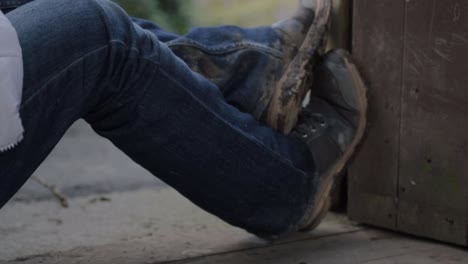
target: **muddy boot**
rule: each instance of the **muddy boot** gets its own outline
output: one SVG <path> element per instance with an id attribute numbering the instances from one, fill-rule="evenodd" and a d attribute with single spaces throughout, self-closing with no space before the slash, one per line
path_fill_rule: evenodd
<path id="1" fill-rule="evenodd" d="M 311 199 L 310 208 L 303 218 L 299 226 L 299 230 L 306 231 L 316 228 L 328 211 L 330 204 L 330 192 L 336 177 L 345 167 L 363 137 L 366 125 L 366 114 L 367 108 L 366 89 L 358 71 L 346 51 L 336 50 L 327 54 L 319 64 L 314 72 L 316 76 L 313 89 L 314 93 L 308 107 L 304 109 L 299 118 L 299 124 L 291 135 L 299 138 L 307 143 L 313 155 L 315 164 L 318 172 L 317 187 L 314 197 Z"/>
<path id="2" fill-rule="evenodd" d="M 272 100 L 266 113 L 264 119 L 266 123 L 281 132 L 286 134 L 290 133 L 296 124 L 298 115 L 301 110 L 302 102 L 311 85 L 312 79 L 312 73 L 315 62 L 319 54 L 324 48 L 325 36 L 330 18 L 331 4 L 331 0 L 301 0 L 299 8 L 295 15 L 290 18 L 277 23 L 273 27 L 282 37 L 284 43 L 291 43 L 289 52 L 285 55 L 292 57 L 281 78 L 276 85 Z"/>
<path id="3" fill-rule="evenodd" d="M 277 33 L 281 40 L 283 46 L 289 47 L 287 54 L 285 54 L 285 57 L 290 57 L 289 62 L 290 62 L 301 46 L 311 26 L 314 21 L 317 12 L 321 10 L 321 5 L 323 5 L 323 1 L 315 0 L 304 0 L 299 2 L 300 3 L 298 8 L 295 13 L 290 17 L 284 20 L 278 22 L 272 25 L 272 27 Z"/>

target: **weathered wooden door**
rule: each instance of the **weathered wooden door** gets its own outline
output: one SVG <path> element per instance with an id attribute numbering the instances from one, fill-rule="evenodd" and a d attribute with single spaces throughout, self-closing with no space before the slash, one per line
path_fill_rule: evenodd
<path id="1" fill-rule="evenodd" d="M 368 136 L 350 170 L 349 191 L 349 213 L 351 218 L 361 222 L 463 245 L 468 245 L 468 0 L 354 0 L 353 23 L 353 53 L 368 83 L 370 104 L 370 119 Z"/>

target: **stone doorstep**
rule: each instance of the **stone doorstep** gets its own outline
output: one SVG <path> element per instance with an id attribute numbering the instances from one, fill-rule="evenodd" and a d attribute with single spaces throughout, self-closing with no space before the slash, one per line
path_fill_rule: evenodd
<path id="1" fill-rule="evenodd" d="M 18 259 L 14 263 L 37 263 L 40 259 L 47 263 L 80 263 L 87 259 L 97 263 L 107 263 L 112 259 L 112 263 L 152 263 L 179 260 L 190 258 L 265 247 L 270 245 L 242 230 L 231 226 L 195 206 L 171 188 L 157 189 L 149 189 L 98 196 L 81 197 L 70 199 L 70 208 L 62 208 L 56 200 L 50 200 L 31 203 L 12 202 L 0 211 L 0 259 L 7 260 Z M 362 228 L 347 221 L 345 217 L 331 214 L 318 230 L 310 234 L 301 235 L 278 243 L 290 243 L 294 241 L 311 240 L 357 231 Z"/>
<path id="2" fill-rule="evenodd" d="M 69 209 L 62 208 L 53 200 L 28 204 L 22 203 L 10 203 L 0 214 L 0 259 L 13 260 L 0 262 L 14 264 L 53 263 L 81 264 L 79 263 L 114 264 L 141 263 L 172 263 L 205 264 L 209 263 L 276 264 L 290 263 L 295 264 L 345 264 L 349 263 L 384 264 L 396 263 L 429 264 L 437 263 L 450 264 L 468 263 L 468 251 L 462 249 L 407 237 L 398 234 L 360 227 L 346 220 L 344 216 L 330 214 L 318 230 L 312 233 L 269 244 L 239 229 L 230 226 L 213 216 L 199 209 L 172 189 L 167 188 L 162 190 L 153 190 L 149 189 L 123 193 L 115 193 L 104 197 L 96 196 L 71 199 Z"/>
<path id="3" fill-rule="evenodd" d="M 138 263 L 149 263 L 210 264 L 218 263 L 231 264 L 277 264 L 292 263 L 307 264 L 311 263 L 318 264 L 387 264 L 400 263 L 423 264 L 451 264 L 468 263 L 468 252 L 462 249 L 409 238 L 393 233 L 367 229 L 362 229 L 328 236 L 306 238 L 248 248 L 240 248 L 217 252 L 199 251 L 191 251 L 195 256 L 184 256 L 180 260 L 165 261 L 157 260 L 161 257 L 152 252 L 154 243 L 145 239 L 137 240 L 131 243 L 110 244 L 102 246 L 76 249 L 64 252 L 52 253 L 20 259 L 8 263 L 22 264 L 43 263 L 55 264 L 64 263 L 70 264 L 89 263 L 111 263 L 115 264 Z"/>

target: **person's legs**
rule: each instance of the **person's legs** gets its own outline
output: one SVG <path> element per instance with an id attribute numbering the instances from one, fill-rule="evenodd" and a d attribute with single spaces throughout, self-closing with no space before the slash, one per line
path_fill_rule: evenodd
<path id="1" fill-rule="evenodd" d="M 314 194 L 316 174 L 310 151 L 303 142 L 281 135 L 257 122 L 252 116 L 243 113 L 227 103 L 215 85 L 191 70 L 151 33 L 134 24 L 120 8 L 106 0 L 41 0 L 19 8 L 8 15 L 18 32 L 25 62 L 25 80 L 21 113 L 26 131 L 24 141 L 15 149 L 0 156 L 0 206 L 4 205 L 29 177 L 50 152 L 73 122 L 83 116 L 99 134 L 109 139 L 135 161 L 172 186 L 199 206 L 232 224 L 259 235 L 274 235 L 294 230 Z"/>
<path id="2" fill-rule="evenodd" d="M 311 86 L 313 67 L 318 56 L 324 47 L 324 37 L 328 23 L 331 6 L 330 0 L 300 0 L 297 11 L 290 17 L 270 26 L 247 29 L 233 26 L 195 28 L 183 36 L 179 37 L 173 34 L 168 34 L 150 22 L 134 19 L 136 23 L 157 35 L 181 58 L 195 71 L 200 73 L 218 86 L 226 97 L 227 101 L 241 110 L 252 114 L 258 119 L 286 134 L 291 132 L 296 124 L 298 115 L 301 110 L 303 100 Z"/>
<path id="3" fill-rule="evenodd" d="M 167 32 L 150 21 L 137 18 L 131 18 L 134 22 L 144 29 L 154 34 L 171 49 L 173 53 L 181 59 L 194 71 L 202 75 L 217 86 L 223 94 L 227 102 L 244 112 L 251 114 L 258 120 L 260 120 L 272 98 L 275 86 L 289 62 L 288 54 L 291 53 L 291 47 L 283 44 L 277 32 L 270 26 L 266 26 L 251 28 L 243 28 L 235 26 L 195 27 L 182 36 Z"/>
<path id="4" fill-rule="evenodd" d="M 166 32 L 151 22 L 137 18 L 131 18 L 135 23 L 154 34 L 163 42 L 194 71 L 199 73 L 212 82 L 221 90 L 227 102 L 244 112 L 251 114 L 258 120 L 273 122 L 275 127 L 279 126 L 278 111 L 283 108 L 268 107 L 273 100 L 277 105 L 279 99 L 286 105 L 297 98 L 283 100 L 277 97 L 283 97 L 283 93 L 294 94 L 295 90 L 290 90 L 291 86 L 299 85 L 308 86 L 311 73 L 303 74 L 300 70 L 306 65 L 312 66 L 319 46 L 313 42 L 322 40 L 324 32 L 320 22 L 313 24 L 316 20 L 323 21 L 323 14 L 327 9 L 327 0 L 300 0 L 298 4 L 298 9 L 289 17 L 272 25 L 252 28 L 243 28 L 235 26 L 195 27 L 182 36 Z M 301 106 L 300 102 L 295 106 L 289 110 L 297 116 Z M 305 93 L 297 96 L 299 101 L 303 100 Z M 287 111 L 281 115 L 288 115 Z"/>
<path id="5" fill-rule="evenodd" d="M 266 26 L 251 28 L 243 28 L 235 26 L 197 27 L 191 29 L 188 33 L 181 36 L 165 31 L 150 21 L 138 18 L 132 17 L 132 21 L 142 28 L 156 35 L 159 41 L 163 42 L 194 71 L 202 75 L 217 86 L 221 91 L 227 102 L 244 112 L 251 114 L 258 120 L 263 120 L 268 106 L 272 99 L 276 85 L 297 51 L 308 28 L 315 17 L 308 8 L 314 8 L 317 0 L 306 0 L 302 2 L 307 8 L 300 7 L 293 17 L 280 22 L 272 26 Z M 0 9 L 5 13 L 34 0 L 19 0 L 12 2 L 0 2 Z"/>

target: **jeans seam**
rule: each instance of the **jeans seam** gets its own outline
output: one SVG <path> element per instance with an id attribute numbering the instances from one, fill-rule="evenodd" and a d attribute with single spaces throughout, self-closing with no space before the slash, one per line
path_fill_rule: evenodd
<path id="1" fill-rule="evenodd" d="M 171 80 L 178 86 L 180 87 L 187 93 L 192 97 L 192 99 L 204 107 L 208 111 L 213 114 L 215 118 L 216 118 L 239 134 L 246 138 L 258 146 L 258 147 L 267 152 L 272 156 L 272 159 L 275 159 L 282 164 L 287 168 L 300 175 L 308 183 L 316 177 L 308 177 L 309 175 L 305 172 L 294 166 L 292 162 L 288 159 L 283 158 L 254 137 L 254 136 L 241 130 L 220 116 L 215 112 L 209 109 L 209 107 L 202 101 L 195 96 L 192 92 L 187 89 L 176 79 L 172 77 L 169 73 L 165 71 L 163 67 L 160 67 L 160 73 L 164 75 Z M 300 222 L 309 202 L 315 196 L 311 195 L 306 198 L 307 199 L 306 203 L 302 205 L 301 212 L 301 216 L 299 216 L 297 220 L 290 216 L 289 219 L 291 223 L 287 227 L 285 232 L 290 232 L 295 229 L 298 223 Z M 146 123 L 147 122 L 145 119 L 141 119 Z"/>
<path id="2" fill-rule="evenodd" d="M 179 81 L 175 79 L 169 74 L 161 67 L 159 72 L 163 74 L 168 78 L 180 87 L 186 92 L 189 93 L 192 98 L 210 112 L 218 119 L 233 129 L 233 130 L 249 139 L 254 142 L 263 149 L 266 150 L 274 157 L 283 164 L 293 169 L 298 172 L 303 176 L 308 176 L 305 172 L 293 166 L 291 161 L 282 157 L 269 148 L 264 144 L 248 133 L 245 132 L 236 127 L 229 122 L 224 119 L 215 112 L 210 110 L 208 106 L 203 102 L 197 98 L 194 94 L 184 87 Z"/>
<path id="3" fill-rule="evenodd" d="M 112 45 L 113 44 L 117 46 L 119 46 L 118 45 L 131 52 L 135 52 L 139 55 L 143 54 L 142 53 L 138 48 L 129 46 L 124 42 L 120 40 L 113 40 L 108 44 Z M 153 70 L 152 74 L 156 75 L 159 70 L 160 66 L 160 64 L 154 60 L 158 61 L 159 59 L 159 53 L 157 53 L 156 60 L 155 58 L 140 56 L 140 58 L 143 62 L 152 64 L 156 66 L 156 70 Z M 109 102 L 99 105 L 99 107 L 104 108 L 108 106 L 110 104 L 112 104 L 112 98 Z M 144 89 L 141 93 L 141 96 L 145 96 L 146 92 L 147 92 L 148 86 L 146 85 Z M 84 117 L 88 122 L 93 120 L 88 117 Z M 143 75 L 143 73 L 142 72 L 139 76 Z M 134 110 L 132 111 L 136 111 L 136 106 Z"/>
<path id="4" fill-rule="evenodd" d="M 181 46 L 190 46 L 202 50 L 206 53 L 215 55 L 219 55 L 227 53 L 231 53 L 239 50 L 252 49 L 257 49 L 276 57 L 281 58 L 282 56 L 281 52 L 275 50 L 266 46 L 261 45 L 251 42 L 246 42 L 246 41 L 222 46 L 210 47 L 204 45 L 196 41 L 192 40 L 185 40 L 183 41 L 178 40 L 170 41 L 165 44 L 170 47 Z"/>
<path id="5" fill-rule="evenodd" d="M 37 95 L 41 93 L 46 86 L 55 79 L 69 69 L 74 66 L 80 61 L 84 58 L 102 50 L 106 48 L 108 48 L 111 43 L 109 43 L 105 45 L 97 48 L 81 56 L 67 65 L 67 66 L 51 76 L 38 90 L 33 93 L 30 97 L 23 101 L 20 107 L 20 110 L 27 106 L 29 102 L 33 100 Z"/>

